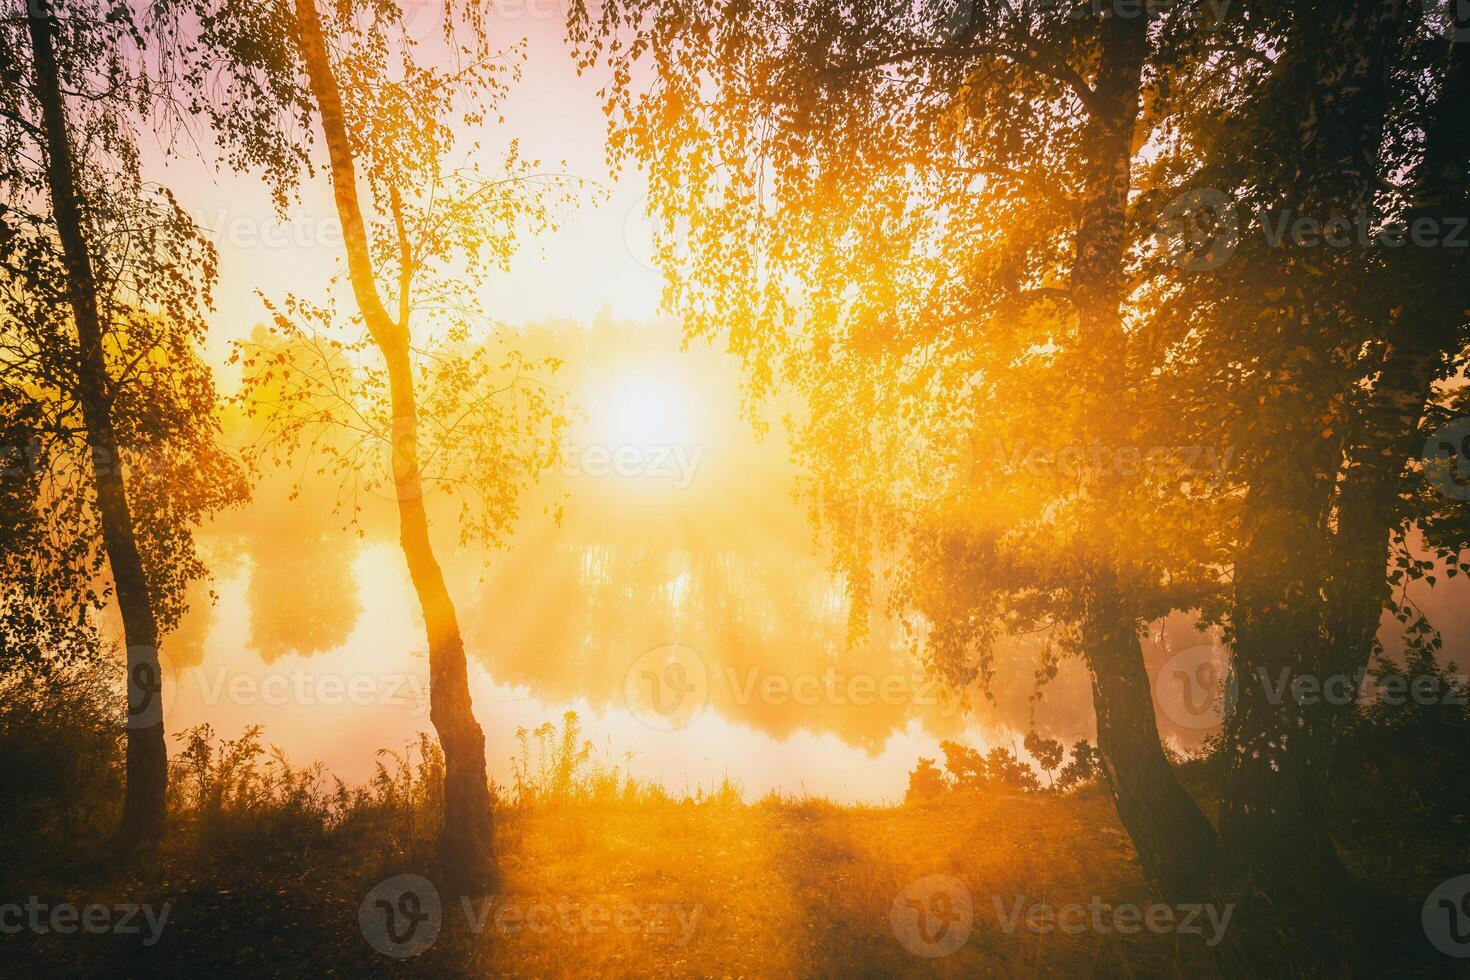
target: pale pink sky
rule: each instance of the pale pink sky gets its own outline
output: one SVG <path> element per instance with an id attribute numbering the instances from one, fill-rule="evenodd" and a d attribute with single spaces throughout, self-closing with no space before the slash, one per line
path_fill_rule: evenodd
<path id="1" fill-rule="evenodd" d="M 528 46 L 521 79 L 504 104 L 505 123 L 472 134 L 486 146 L 485 160 L 495 160 L 512 138 L 520 139 L 522 155 L 542 160 L 545 170 L 559 170 L 564 159 L 568 173 L 593 182 L 557 231 L 526 240 L 509 273 L 495 275 L 481 293 L 487 312 L 510 325 L 553 317 L 587 321 L 605 305 L 619 318 L 652 318 L 657 312 L 662 276 L 648 264 L 648 222 L 642 206 L 645 184 L 641 174 L 625 171 L 617 182 L 610 180 L 604 154 L 606 127 L 598 91 L 603 75 L 578 76 L 565 42 L 563 4 L 549 0 L 509 0 L 492 24 L 507 46 L 522 38 Z M 256 290 L 276 299 L 289 292 L 319 299 L 324 281 L 342 265 L 340 232 L 327 181 L 321 176 L 301 189 L 301 198 L 284 221 L 275 216 L 265 185 L 257 174 L 236 174 L 227 167 L 180 154 L 166 160 L 158 141 L 145 139 L 150 169 L 171 187 L 220 248 L 221 274 L 209 343 L 211 358 L 222 362 L 230 343 L 261 321 L 264 310 Z M 436 25 L 428 15 L 409 19 L 431 34 Z M 208 156 L 211 149 L 207 134 L 200 140 Z"/>

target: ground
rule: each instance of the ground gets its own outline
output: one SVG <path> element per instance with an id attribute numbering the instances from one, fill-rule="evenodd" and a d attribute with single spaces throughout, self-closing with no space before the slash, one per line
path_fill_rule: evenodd
<path id="1" fill-rule="evenodd" d="M 1114 908 L 1155 903 L 1106 795 L 1093 787 L 1072 795 L 955 794 L 921 806 L 853 809 L 818 800 L 648 801 L 503 810 L 497 827 L 506 885 L 490 906 L 441 895 L 440 931 L 425 951 L 409 959 L 383 955 L 364 936 L 358 913 L 369 890 L 384 879 L 425 869 L 426 828 L 362 827 L 264 850 L 258 840 L 181 834 L 165 846 L 151 872 L 123 872 L 102 848 L 80 847 L 65 866 L 25 855 L 9 875 L 13 892 L 51 903 L 170 902 L 170 915 L 156 945 L 144 948 L 141 935 L 31 933 L 0 936 L 0 971 L 22 975 L 393 975 L 794 977 L 799 976 L 964 976 L 1251 977 L 1340 972 L 1302 962 L 1296 951 L 1313 947 L 1273 927 L 1255 931 L 1247 914 L 1234 914 L 1216 946 L 1208 916 L 1198 915 L 1196 932 L 1112 929 Z M 1401 897 L 1383 897 L 1372 943 L 1346 929 L 1338 948 L 1362 944 L 1361 974 L 1451 975 L 1462 962 L 1437 954 L 1417 931 L 1417 903 L 1439 872 L 1411 861 Z M 921 881 L 959 882 L 972 904 L 973 922 L 954 953 L 924 957 L 960 937 L 952 893 L 941 906 Z M 1040 902 L 1056 912 L 1071 904 L 1073 931 L 1032 931 L 1025 916 Z M 1377 831 L 1354 843 L 1350 826 L 1340 842 L 1366 873 L 1381 856 Z M 911 898 L 933 916 L 920 934 L 902 920 Z M 1098 906 L 1104 929 L 1093 928 L 1089 903 Z M 1166 913 L 1181 924 L 1184 910 Z"/>

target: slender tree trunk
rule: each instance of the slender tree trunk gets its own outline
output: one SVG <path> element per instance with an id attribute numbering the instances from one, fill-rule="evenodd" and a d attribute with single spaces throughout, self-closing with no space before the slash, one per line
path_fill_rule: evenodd
<path id="1" fill-rule="evenodd" d="M 1407 338 L 1390 349 L 1375 388 L 1374 405 L 1356 461 L 1343 481 L 1336 514 L 1335 553 L 1325 590 L 1328 597 L 1327 637 L 1330 674 L 1354 677 L 1369 667 L 1375 648 L 1376 635 L 1391 590 L 1386 573 L 1390 535 L 1397 523 L 1399 483 L 1408 462 L 1420 449 L 1417 431 L 1436 381 L 1442 376 L 1446 362 L 1444 347 L 1419 342 L 1429 338 Z M 1356 706 L 1347 703 L 1338 714 L 1346 717 Z"/>
<path id="2" fill-rule="evenodd" d="M 161 671 L 156 623 L 127 497 L 122 460 L 114 430 L 99 302 L 70 143 L 53 35 L 56 25 L 47 0 L 29 0 L 28 11 L 36 98 L 41 108 L 47 159 L 47 179 L 68 278 L 69 299 L 78 336 L 77 392 L 93 456 L 93 471 L 101 531 L 115 587 L 127 649 L 129 706 L 126 746 L 126 788 L 118 842 L 128 847 L 157 842 L 163 832 L 166 813 L 167 759 L 162 716 Z"/>
<path id="3" fill-rule="evenodd" d="M 389 316 L 378 293 L 365 225 L 357 195 L 355 168 L 337 81 L 330 63 L 315 0 L 295 0 L 296 20 L 303 59 L 322 122 L 337 209 L 342 220 L 351 285 L 369 331 L 385 357 L 393 412 L 392 463 L 400 526 L 400 542 L 425 621 L 430 660 L 430 716 L 445 756 L 445 813 L 440 838 L 440 855 L 444 873 L 455 887 L 468 892 L 493 892 L 499 881 L 493 845 L 493 815 L 486 771 L 484 735 L 473 713 L 467 677 L 467 663 L 455 609 L 432 548 L 418 467 L 417 413 L 406 317 L 398 323 Z"/>
<path id="4" fill-rule="evenodd" d="M 1197 899 L 1208 888 L 1216 847 L 1215 833 L 1201 809 L 1182 786 L 1163 751 L 1157 727 L 1151 690 L 1134 619 L 1126 614 L 1104 575 L 1096 574 L 1089 591 L 1082 635 L 1091 675 L 1099 754 L 1119 817 L 1131 838 L 1144 870 L 1160 884 L 1169 900 Z"/>
<path id="5" fill-rule="evenodd" d="M 1337 553 L 1328 587 L 1333 670 L 1349 674 L 1367 669 L 1390 588 L 1384 572 L 1389 534 L 1397 524 L 1396 503 L 1405 466 L 1421 449 L 1418 429 L 1437 381 L 1447 373 L 1470 302 L 1470 276 L 1465 249 L 1446 246 L 1419 247 L 1410 242 L 1391 265 L 1394 303 L 1401 306 L 1374 394 L 1342 484 L 1337 509 Z M 1424 158 L 1414 184 L 1414 202 L 1404 217 L 1409 226 L 1426 217 L 1443 230 L 1470 214 L 1466 190 L 1470 177 L 1470 44 L 1451 43 L 1444 82 L 1426 133 Z"/>
<path id="6" fill-rule="evenodd" d="M 1322 699 L 1296 701 L 1291 686 L 1299 676 L 1321 680 L 1331 663 L 1323 605 L 1325 572 L 1334 560 L 1329 524 L 1347 423 L 1332 373 L 1356 360 L 1349 341 L 1335 336 L 1342 316 L 1336 286 L 1359 274 L 1356 255 L 1321 250 L 1291 259 L 1300 271 L 1290 301 L 1300 322 L 1311 325 L 1313 350 L 1306 371 L 1282 372 L 1271 415 L 1286 426 L 1263 443 L 1244 506 L 1239 550 L 1235 559 L 1231 649 L 1239 696 L 1227 724 L 1217 883 L 1230 893 L 1261 892 L 1279 903 L 1305 907 L 1345 883 L 1345 873 L 1326 827 L 1320 796 L 1330 754 L 1333 718 Z M 1299 181 L 1285 191 L 1296 212 L 1319 220 L 1352 220 L 1372 207 L 1378 178 L 1377 161 L 1389 99 L 1388 57 L 1409 16 L 1401 0 L 1346 0 L 1303 12 L 1280 71 L 1287 84 L 1306 85 L 1299 127 Z"/>
<path id="7" fill-rule="evenodd" d="M 1081 633 L 1091 678 L 1100 756 L 1119 815 L 1130 835 L 1146 873 L 1159 883 L 1170 900 L 1196 898 L 1207 888 L 1215 850 L 1215 834 L 1204 814 L 1179 782 L 1161 747 L 1151 689 L 1140 644 L 1138 618 L 1128 607 L 1118 577 L 1121 545 L 1111 533 L 1108 513 L 1122 502 L 1124 491 L 1113 474 L 1097 474 L 1091 488 L 1097 507 L 1087 535 Z M 1094 103 L 1085 136 L 1089 156 L 1072 276 L 1072 294 L 1077 309 L 1080 345 L 1090 375 L 1083 396 L 1095 401 L 1088 407 L 1098 441 L 1128 440 L 1134 415 L 1128 402 L 1126 338 L 1122 320 L 1128 203 L 1134 135 L 1140 109 L 1142 72 L 1148 50 L 1148 18 L 1140 12 L 1134 17 L 1116 16 L 1104 21 Z"/>

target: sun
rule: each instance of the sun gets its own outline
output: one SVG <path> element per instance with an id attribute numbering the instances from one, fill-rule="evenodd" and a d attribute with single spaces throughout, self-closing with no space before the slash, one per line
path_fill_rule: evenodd
<path id="1" fill-rule="evenodd" d="M 607 423 L 611 434 L 616 441 L 639 444 L 670 440 L 676 433 L 678 418 L 686 413 L 681 392 L 658 378 L 654 383 L 627 382 L 621 385 L 611 393 Z"/>
<path id="2" fill-rule="evenodd" d="M 588 430 L 592 442 L 612 450 L 624 447 L 648 448 L 685 446 L 697 441 L 700 425 L 700 400 L 688 380 L 665 365 L 648 365 L 626 370 L 596 385 L 587 397 Z"/>

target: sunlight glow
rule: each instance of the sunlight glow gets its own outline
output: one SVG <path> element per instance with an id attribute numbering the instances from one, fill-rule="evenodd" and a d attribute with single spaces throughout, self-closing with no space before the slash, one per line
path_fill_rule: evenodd
<path id="1" fill-rule="evenodd" d="M 590 441 L 614 449 L 625 446 L 652 447 L 687 445 L 699 441 L 701 414 L 698 398 L 681 376 L 655 364 L 616 378 L 588 396 L 586 403 Z"/>

